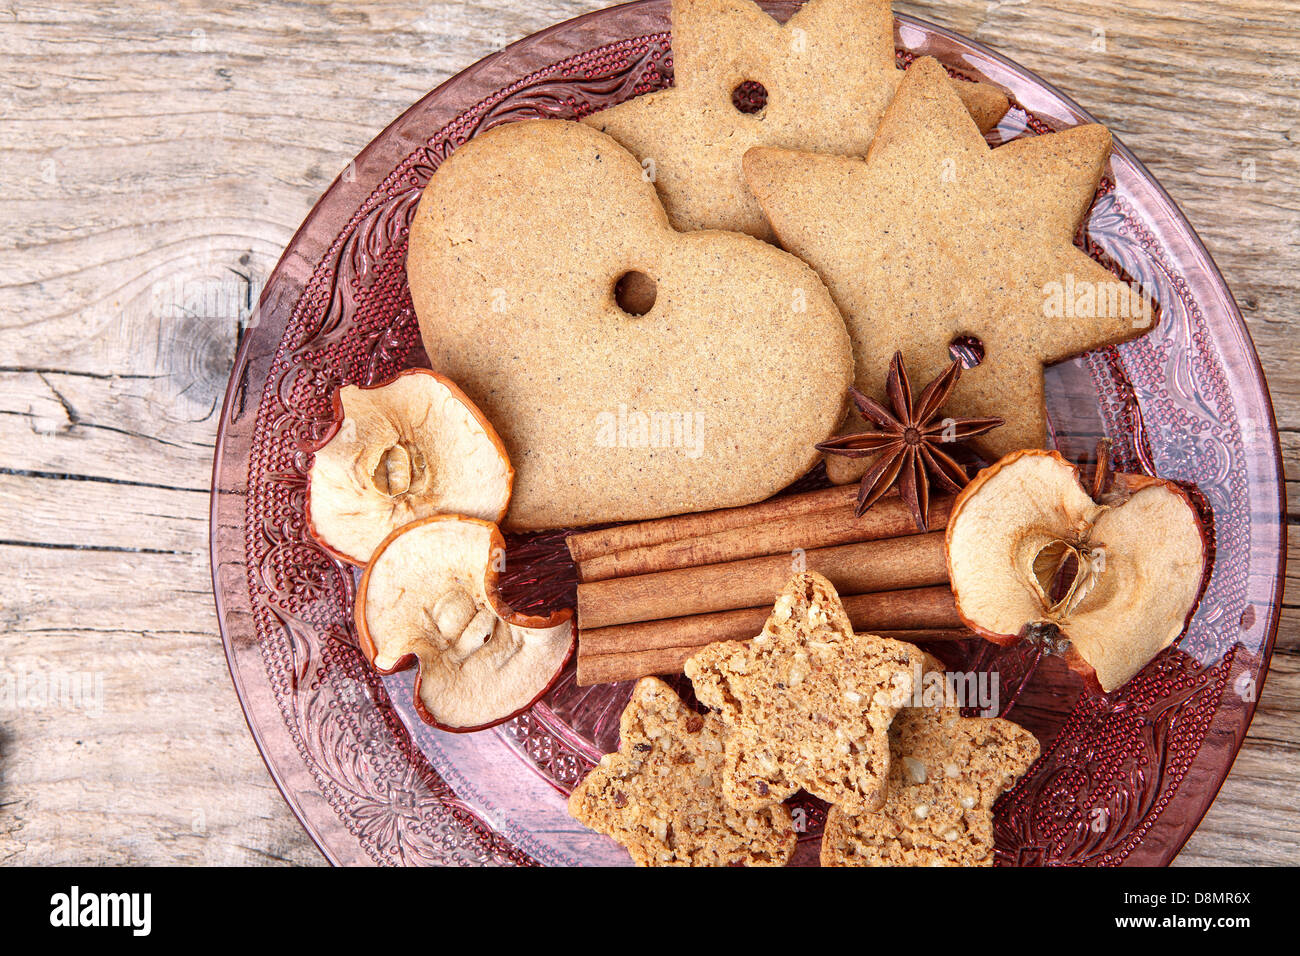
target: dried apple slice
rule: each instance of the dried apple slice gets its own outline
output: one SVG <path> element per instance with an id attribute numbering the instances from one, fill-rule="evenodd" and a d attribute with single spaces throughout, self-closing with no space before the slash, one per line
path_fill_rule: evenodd
<path id="1" fill-rule="evenodd" d="M 411 523 L 393 532 L 375 552 L 361 580 L 355 606 L 355 621 L 363 653 L 374 667 L 385 675 L 418 664 L 414 701 L 423 720 L 442 729 L 455 732 L 477 731 L 504 721 L 531 707 L 558 678 L 573 645 L 572 611 L 564 610 L 547 617 L 530 616 L 511 610 L 499 593 L 498 579 L 505 555 L 504 539 L 496 524 L 459 515 L 439 515 Z"/>
<path id="2" fill-rule="evenodd" d="M 1014 453 L 982 471 L 956 498 L 946 532 L 948 568 L 959 614 L 969 627 L 990 641 L 1010 645 L 1025 636 L 1068 644 L 1065 660 L 1095 688 L 1107 693 L 1122 685 L 1181 634 L 1198 599 L 1207 557 L 1206 535 L 1191 500 L 1176 484 L 1145 476 L 1114 474 L 1111 488 L 1096 501 L 1081 486 L 1078 469 L 1053 451 L 1027 450 Z"/>
<path id="3" fill-rule="evenodd" d="M 392 531 L 406 523 L 436 514 L 460 514 L 499 522 L 508 508 L 514 473 L 503 445 L 494 428 L 455 384 L 427 369 L 409 369 L 385 385 L 373 387 L 344 386 L 335 394 L 336 425 L 316 451 L 309 474 L 308 509 L 309 529 L 318 542 L 338 558 L 363 567 L 375 549 Z"/>

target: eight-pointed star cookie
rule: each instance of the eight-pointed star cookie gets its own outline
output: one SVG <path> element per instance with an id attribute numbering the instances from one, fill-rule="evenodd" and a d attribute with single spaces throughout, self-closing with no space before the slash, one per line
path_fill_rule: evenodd
<path id="1" fill-rule="evenodd" d="M 888 799 L 881 811 L 856 815 L 837 805 L 828 813 L 820 858 L 823 866 L 911 866 L 930 865 L 991 866 L 993 861 L 993 804 L 1001 793 L 1017 781 L 1039 756 L 1040 746 L 1032 733 L 1003 718 L 963 718 L 956 707 L 905 708 L 896 715 L 890 731 L 891 764 Z"/>
<path id="2" fill-rule="evenodd" d="M 788 808 L 778 805 L 750 812 L 732 809 L 723 802 L 720 790 L 723 761 L 723 726 L 717 715 L 701 716 L 688 709 L 668 686 L 655 677 L 639 680 L 620 721 L 620 751 L 607 755 L 570 795 L 569 813 L 586 826 L 608 835 L 627 848 L 638 866 L 784 865 L 793 853 L 797 839 Z"/>
<path id="3" fill-rule="evenodd" d="M 796 575 L 779 596 L 763 631 L 750 641 L 719 642 L 702 649 L 684 664 L 700 702 L 717 709 L 727 728 L 723 796 L 732 807 L 753 810 L 781 802 L 801 788 L 829 802 L 865 812 L 883 805 L 889 764 L 888 728 L 896 712 L 908 701 L 924 660 L 922 652 L 912 645 L 871 635 L 856 635 L 833 585 L 820 574 L 808 572 Z"/>
<path id="4" fill-rule="evenodd" d="M 933 380 L 950 362 L 949 345 L 971 335 L 984 345 L 983 363 L 962 377 L 946 408 L 955 418 L 1000 415 L 1007 423 L 972 443 L 988 458 L 1046 442 L 1043 365 L 1132 338 L 1150 328 L 1150 310 L 1138 308 L 1129 288 L 1072 243 L 1108 161 L 1111 138 L 1106 128 L 1093 124 L 1021 139 L 991 150 L 953 92 L 941 65 L 927 57 L 911 65 L 863 160 L 758 147 L 744 157 L 747 179 L 784 246 L 818 270 L 846 319 L 854 346 L 857 388 L 882 401 L 889 362 L 897 348 L 917 380 Z M 1074 306 L 1063 318 L 1054 316 L 1053 304 Z M 1061 289 L 1073 302 L 1063 304 L 1052 292 Z"/>
<path id="5" fill-rule="evenodd" d="M 766 220 L 743 180 L 742 157 L 747 149 L 762 145 L 857 155 L 864 151 L 903 75 L 896 65 L 890 0 L 810 0 L 782 26 L 751 0 L 674 0 L 671 8 L 674 87 L 638 97 L 583 120 L 617 139 L 651 170 L 672 225 L 680 230 L 715 229 L 745 232 L 763 239 L 772 236 Z M 1008 107 L 1006 95 L 987 84 L 953 80 L 954 85 L 983 129 L 994 127 Z M 762 84 L 767 102 L 757 113 L 742 112 L 733 102 L 733 91 L 745 82 Z"/>

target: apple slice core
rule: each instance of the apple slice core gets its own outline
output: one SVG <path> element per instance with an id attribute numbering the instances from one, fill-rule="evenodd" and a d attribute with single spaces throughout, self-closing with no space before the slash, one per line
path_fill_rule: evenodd
<path id="1" fill-rule="evenodd" d="M 1078 469 L 1055 452 L 1028 450 L 1014 453 L 981 472 L 956 499 L 946 534 L 948 566 L 959 613 L 970 627 L 992 642 L 1011 645 L 1027 634 L 1055 634 L 1070 643 L 1066 657 L 1071 666 L 1106 693 L 1122 685 L 1181 634 L 1199 595 L 1207 553 L 1203 527 L 1187 494 L 1175 484 L 1146 476 L 1114 475 L 1112 490 L 1095 502 L 1080 483 Z"/>
<path id="2" fill-rule="evenodd" d="M 505 554 L 504 539 L 495 524 L 462 516 L 435 516 L 398 528 L 376 551 L 360 582 L 355 609 L 355 621 L 363 653 L 379 672 L 391 673 L 416 663 L 419 672 L 415 688 L 417 709 L 426 722 L 454 732 L 482 729 L 508 719 L 531 706 L 554 683 L 569 655 L 574 638 L 570 610 L 547 617 L 528 616 L 511 610 L 500 595 L 497 582 Z"/>
<path id="3" fill-rule="evenodd" d="M 379 543 L 400 525 L 436 514 L 460 514 L 492 521 L 502 520 L 509 502 L 514 473 L 499 437 L 481 413 L 453 383 L 427 369 L 410 369 L 385 385 L 374 387 L 343 386 L 336 394 L 336 427 L 316 450 L 309 474 L 308 515 L 312 535 L 333 554 L 353 565 L 364 566 Z"/>

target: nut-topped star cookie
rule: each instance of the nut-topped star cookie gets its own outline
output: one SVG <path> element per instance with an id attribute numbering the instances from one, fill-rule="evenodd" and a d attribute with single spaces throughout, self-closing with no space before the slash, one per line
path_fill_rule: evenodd
<path id="1" fill-rule="evenodd" d="M 930 57 L 911 65 L 863 160 L 758 147 L 745 155 L 746 177 L 783 246 L 815 267 L 845 316 L 855 351 L 857 388 L 881 401 L 891 356 L 900 348 L 908 369 L 922 382 L 937 377 L 951 361 L 950 344 L 973 336 L 983 347 L 983 361 L 960 380 L 946 407 L 955 418 L 1001 416 L 1007 423 L 972 443 L 990 460 L 1022 447 L 1041 447 L 1047 438 L 1042 366 L 1132 338 L 1151 328 L 1150 313 L 1126 285 L 1072 243 L 1106 166 L 1111 140 L 1108 130 L 1096 124 L 1020 139 L 991 150 L 951 89 L 944 69 Z"/>
<path id="2" fill-rule="evenodd" d="M 1039 756 L 1040 747 L 1032 733 L 1003 718 L 963 718 L 956 707 L 905 708 L 896 715 L 890 733 L 891 762 L 888 801 L 877 813 L 854 814 L 839 805 L 831 809 L 826 822 L 821 853 L 822 866 L 913 866 L 934 865 L 991 866 L 993 861 L 993 804 L 1001 793 L 1017 781 Z"/>
<path id="3" fill-rule="evenodd" d="M 585 825 L 611 837 L 627 848 L 638 866 L 781 866 L 789 860 L 797 841 L 789 810 L 780 804 L 755 811 L 733 810 L 723 802 L 720 790 L 724 759 L 722 738 L 725 730 L 717 715 L 701 716 L 688 709 L 665 683 L 653 677 L 639 680 L 620 721 L 620 750 L 606 756 L 569 796 L 569 814 Z"/>
<path id="4" fill-rule="evenodd" d="M 629 100 L 583 120 L 612 136 L 637 156 L 654 180 L 675 229 L 721 229 L 770 238 L 768 223 L 744 183 L 741 162 L 747 148 L 762 145 L 861 155 L 903 76 L 896 64 L 890 0 L 810 0 L 782 26 L 751 0 L 672 0 L 673 87 Z M 1006 96 L 988 84 L 952 81 L 983 128 L 992 128 L 1008 108 Z"/>
<path id="5" fill-rule="evenodd" d="M 923 666 L 923 653 L 913 645 L 865 634 L 856 636 L 834 587 L 820 574 L 809 572 L 796 575 L 779 596 L 763 631 L 749 642 L 730 641 L 711 644 L 686 661 L 685 669 L 701 702 L 717 710 L 727 729 L 723 794 L 728 804 L 739 809 L 755 809 L 781 802 L 801 788 L 829 802 L 865 812 L 883 804 L 889 764 L 888 728 L 897 710 L 910 700 L 915 679 Z"/>

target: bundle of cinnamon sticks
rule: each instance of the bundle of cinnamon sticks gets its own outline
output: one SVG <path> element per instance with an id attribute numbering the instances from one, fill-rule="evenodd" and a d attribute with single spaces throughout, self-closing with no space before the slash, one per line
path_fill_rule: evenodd
<path id="1" fill-rule="evenodd" d="M 930 533 L 919 533 L 907 505 L 896 494 L 883 497 L 862 517 L 853 515 L 857 486 L 843 486 L 769 500 L 755 505 L 637 523 L 569 536 L 568 547 L 578 569 L 578 684 L 586 685 L 682 672 L 683 662 L 702 646 L 720 640 L 746 640 L 760 632 L 777 594 L 793 574 L 810 569 L 824 574 L 839 590 L 855 629 L 915 642 L 970 637 L 961 623 L 949 588 L 943 537 L 952 499 L 935 499 L 930 508 Z"/>

